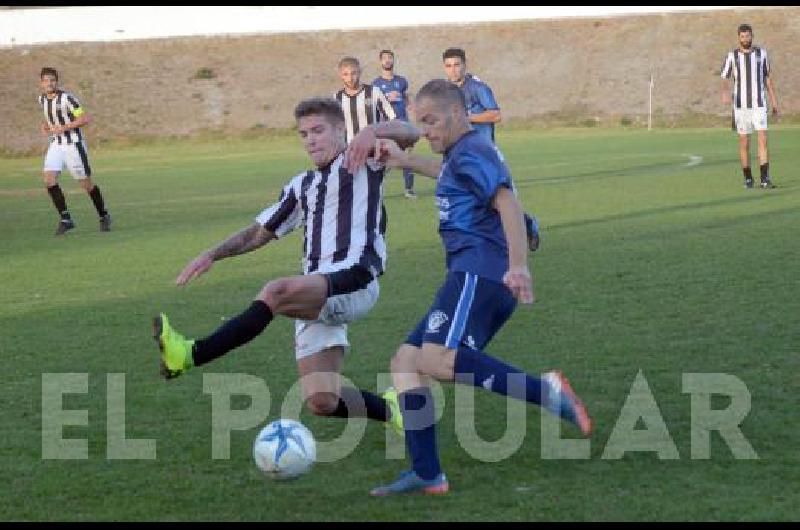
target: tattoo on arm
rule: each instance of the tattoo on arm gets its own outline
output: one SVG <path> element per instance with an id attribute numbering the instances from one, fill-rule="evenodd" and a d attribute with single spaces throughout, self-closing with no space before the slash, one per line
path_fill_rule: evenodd
<path id="1" fill-rule="evenodd" d="M 274 233 L 266 229 L 258 223 L 254 223 L 253 225 L 241 230 L 210 251 L 210 255 L 215 261 L 242 254 L 252 251 L 266 244 L 275 237 Z"/>

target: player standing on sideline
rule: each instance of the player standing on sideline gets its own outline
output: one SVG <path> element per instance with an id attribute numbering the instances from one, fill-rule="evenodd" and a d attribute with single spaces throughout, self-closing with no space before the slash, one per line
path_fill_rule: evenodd
<path id="1" fill-rule="evenodd" d="M 384 167 L 365 157 L 353 172 L 346 169 L 345 119 L 339 103 L 331 98 L 314 98 L 299 103 L 294 113 L 305 150 L 316 168 L 296 175 L 282 190 L 278 202 L 261 212 L 253 224 L 233 235 L 214 248 L 200 254 L 177 277 L 177 285 L 183 285 L 209 270 L 216 261 L 253 251 L 304 225 L 303 275 L 280 278 L 266 283 L 248 309 L 229 320 L 208 337 L 190 341 L 172 329 L 164 313 L 154 319 L 154 336 L 161 350 L 161 372 L 166 379 L 178 376 L 194 366 L 205 364 L 250 341 L 263 332 L 277 314 L 296 319 L 296 357 L 306 404 L 315 415 L 339 417 L 365 417 L 391 423 L 402 433 L 400 414 L 391 412 L 395 405 L 370 392 L 341 385 L 339 377 L 347 345 L 347 324 L 365 315 L 376 303 L 379 293 L 378 277 L 384 272 L 386 257 L 384 216 L 382 208 Z M 377 138 L 391 138 L 407 148 L 418 140 L 418 131 L 411 125 L 397 120 L 368 126 L 355 137 L 351 145 L 360 157 L 365 143 L 374 147 Z"/>
<path id="2" fill-rule="evenodd" d="M 382 121 L 394 120 L 396 116 L 391 104 L 381 90 L 371 85 L 362 84 L 360 80 L 361 72 L 359 60 L 352 57 L 345 57 L 338 63 L 338 71 L 344 87 L 334 94 L 334 98 L 340 103 L 345 117 L 346 133 L 346 140 L 348 145 L 358 132 L 369 125 Z"/>
<path id="3" fill-rule="evenodd" d="M 397 118 L 405 121 L 409 120 L 407 111 L 408 105 L 408 82 L 405 77 L 394 74 L 394 67 L 395 57 L 392 50 L 385 49 L 380 52 L 379 57 L 381 65 L 381 76 L 375 78 L 372 85 L 380 89 L 390 102 Z M 413 185 L 414 181 L 414 176 L 412 171 L 407 168 L 403 168 L 403 173 L 405 189 L 404 194 L 406 198 L 414 199 L 417 198 Z"/>
<path id="4" fill-rule="evenodd" d="M 459 48 L 449 48 L 443 52 L 443 60 L 446 77 L 461 89 L 465 97 L 469 121 L 475 129 L 491 142 L 495 143 L 495 123 L 501 122 L 501 112 L 490 87 L 476 76 L 466 72 L 466 56 L 464 50 Z M 524 213 L 526 231 L 529 251 L 534 251 L 538 249 L 540 242 L 538 222 L 535 216 Z"/>
<path id="5" fill-rule="evenodd" d="M 372 490 L 371 495 L 382 496 L 409 493 L 443 494 L 449 490 L 449 484 L 440 467 L 436 445 L 433 397 L 427 383 L 429 378 L 473 385 L 510 397 L 534 403 L 579 426 L 585 437 L 591 433 L 591 421 L 583 405 L 560 372 L 549 372 L 540 378 L 532 376 L 485 353 L 483 349 L 512 314 L 518 301 L 529 304 L 534 301 L 532 278 L 527 263 L 523 214 L 512 188 L 511 176 L 496 146 L 470 126 L 463 92 L 450 82 L 441 79 L 428 82 L 415 97 L 416 119 L 433 152 L 445 155 L 442 163 L 407 153 L 390 141 L 379 141 L 375 155 L 389 166 L 410 167 L 421 173 L 437 179 L 436 198 L 439 208 L 439 230 L 446 253 L 447 275 L 428 312 L 392 358 L 391 369 L 404 424 L 406 445 L 412 460 L 412 469 L 402 473 L 395 482 Z"/>
<path id="6" fill-rule="evenodd" d="M 751 25 L 743 24 L 738 27 L 739 46 L 727 55 L 721 71 L 722 83 L 722 102 L 726 105 L 733 105 L 734 126 L 739 136 L 739 152 L 746 188 L 754 188 L 754 183 L 750 164 L 749 139 L 754 129 L 758 134 L 758 154 L 760 166 L 760 186 L 765 189 L 774 187 L 769 172 L 769 160 L 767 144 L 767 103 L 765 88 L 769 91 L 773 116 L 777 117 L 779 112 L 772 79 L 770 63 L 765 48 L 752 45 L 753 35 Z M 733 77 L 733 97 L 727 79 Z"/>
<path id="7" fill-rule="evenodd" d="M 45 117 L 41 127 L 42 132 L 49 136 L 49 145 L 43 166 L 43 176 L 47 191 L 60 217 L 55 235 L 61 235 L 76 227 L 67 208 L 65 197 L 58 183 L 58 178 L 65 164 L 72 175 L 89 195 L 99 215 L 101 231 L 110 231 L 111 217 L 104 205 L 104 200 L 98 186 L 93 183 L 86 145 L 80 127 L 89 123 L 90 118 L 75 96 L 58 88 L 58 73 L 54 68 L 44 67 L 40 73 L 40 81 L 41 95 L 37 98 Z"/>

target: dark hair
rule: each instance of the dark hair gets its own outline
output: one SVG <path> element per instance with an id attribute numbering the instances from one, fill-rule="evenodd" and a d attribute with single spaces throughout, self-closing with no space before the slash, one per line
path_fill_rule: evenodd
<path id="1" fill-rule="evenodd" d="M 294 111 L 294 116 L 297 121 L 304 117 L 320 115 L 325 117 L 333 124 L 344 123 L 345 119 L 343 111 L 340 103 L 334 99 L 329 97 L 316 97 L 301 101 L 296 107 Z"/>
<path id="2" fill-rule="evenodd" d="M 752 33 L 752 27 L 748 24 L 740 24 L 738 28 L 738 30 L 737 35 L 738 33 L 747 32 Z"/>
<path id="3" fill-rule="evenodd" d="M 449 48 L 443 52 L 443 61 L 449 58 L 459 57 L 465 64 L 466 60 L 466 56 L 464 50 L 459 48 Z"/>
<path id="4" fill-rule="evenodd" d="M 461 105 L 466 114 L 466 101 L 463 91 L 456 84 L 444 79 L 435 79 L 426 83 L 418 92 L 416 96 L 417 101 L 424 97 L 433 99 L 440 103 Z"/>
<path id="5" fill-rule="evenodd" d="M 58 73 L 55 68 L 49 67 L 43 67 L 41 70 L 40 75 L 40 79 L 44 77 L 46 75 L 50 75 L 54 76 L 55 80 L 58 80 Z"/>
<path id="6" fill-rule="evenodd" d="M 349 57 L 349 56 L 341 59 L 338 64 L 338 68 L 342 69 L 341 68 L 345 66 L 352 66 L 360 69 L 360 64 L 358 60 L 354 57 Z"/>
<path id="7" fill-rule="evenodd" d="M 382 50 L 381 50 L 379 54 L 379 60 L 384 54 L 388 54 L 393 58 L 394 58 L 394 54 L 392 50 L 386 49 Z"/>

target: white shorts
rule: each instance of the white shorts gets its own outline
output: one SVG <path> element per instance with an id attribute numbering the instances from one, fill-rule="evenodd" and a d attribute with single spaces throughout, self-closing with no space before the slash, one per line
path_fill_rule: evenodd
<path id="1" fill-rule="evenodd" d="M 47 152 L 44 163 L 44 171 L 48 171 L 61 172 L 65 164 L 74 179 L 80 180 L 91 176 L 91 168 L 89 162 L 87 149 L 83 142 L 77 142 L 70 144 L 64 143 L 59 145 L 56 141 L 52 141 Z"/>
<path id="2" fill-rule="evenodd" d="M 735 124 L 738 134 L 743 135 L 747 135 L 751 134 L 755 131 L 767 130 L 767 111 L 766 107 L 757 107 L 752 109 L 734 109 Z"/>
<path id="3" fill-rule="evenodd" d="M 378 300 L 380 288 L 376 278 L 371 283 L 361 290 L 328 298 L 317 319 L 313 321 L 301 320 L 296 320 L 296 359 L 300 359 L 320 352 L 325 349 L 337 346 L 350 347 L 347 338 L 347 323 L 356 320 L 369 312 Z"/>

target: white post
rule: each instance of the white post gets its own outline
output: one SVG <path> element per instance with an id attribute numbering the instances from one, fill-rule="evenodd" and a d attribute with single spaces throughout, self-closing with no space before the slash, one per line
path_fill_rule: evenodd
<path id="1" fill-rule="evenodd" d="M 651 69 L 649 87 L 649 99 L 648 122 L 648 131 L 652 130 L 652 102 L 654 82 L 653 74 Z"/>

